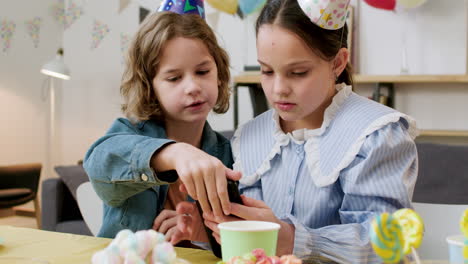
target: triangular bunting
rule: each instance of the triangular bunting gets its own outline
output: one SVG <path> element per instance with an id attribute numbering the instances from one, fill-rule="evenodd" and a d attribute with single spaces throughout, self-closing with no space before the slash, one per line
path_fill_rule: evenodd
<path id="1" fill-rule="evenodd" d="M 32 19 L 25 22 L 26 28 L 27 31 L 30 36 L 31 37 L 35 48 L 37 48 L 39 44 L 39 37 L 40 29 L 42 22 L 42 18 L 38 17 L 36 17 Z"/>
<path id="2" fill-rule="evenodd" d="M 94 20 L 94 22 L 92 34 L 92 44 L 91 48 L 94 49 L 98 48 L 102 40 L 110 31 L 108 25 L 104 24 L 97 20 Z"/>
<path id="3" fill-rule="evenodd" d="M 11 40 L 14 34 L 16 29 L 16 25 L 14 21 L 10 21 L 5 19 L 3 19 L 0 24 L 0 37 L 3 43 L 3 49 L 2 47 L 3 52 L 7 52 L 10 49 L 11 45 Z"/>

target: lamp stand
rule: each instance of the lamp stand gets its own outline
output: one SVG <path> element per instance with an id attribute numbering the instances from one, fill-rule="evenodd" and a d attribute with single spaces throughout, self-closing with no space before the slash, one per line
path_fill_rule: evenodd
<path id="1" fill-rule="evenodd" d="M 53 77 L 49 77 L 49 97 L 50 95 L 49 102 L 49 126 L 48 145 L 49 143 L 48 150 L 48 162 L 47 160 L 48 166 L 48 177 L 52 177 L 54 174 L 54 154 L 55 150 L 54 146 L 55 146 L 54 142 L 55 136 L 55 92 L 54 79 Z"/>

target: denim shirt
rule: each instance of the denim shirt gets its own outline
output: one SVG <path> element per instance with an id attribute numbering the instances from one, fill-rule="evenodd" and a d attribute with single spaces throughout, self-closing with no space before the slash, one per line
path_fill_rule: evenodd
<path id="1" fill-rule="evenodd" d="M 165 128 L 155 121 L 145 121 L 133 124 L 128 119 L 120 118 L 115 120 L 108 132 L 94 143 L 87 152 L 84 161 L 84 167 L 96 192 L 104 203 L 104 210 L 103 223 L 98 236 L 112 238 L 122 229 L 129 229 L 133 231 L 148 229 L 152 228 L 153 221 L 163 208 L 170 182 L 166 182 L 160 179 L 150 166 L 150 161 L 153 154 L 174 141 L 167 139 Z M 201 149 L 207 153 L 219 159 L 225 166 L 232 168 L 233 160 L 229 141 L 220 134 L 212 130 L 210 126 L 206 121 L 202 135 Z"/>

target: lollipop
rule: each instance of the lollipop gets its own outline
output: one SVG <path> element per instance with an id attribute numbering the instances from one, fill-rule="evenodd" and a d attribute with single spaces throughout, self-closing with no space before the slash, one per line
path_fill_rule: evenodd
<path id="1" fill-rule="evenodd" d="M 424 228 L 423 222 L 419 215 L 414 211 L 410 209 L 404 208 L 397 211 L 393 213 L 393 217 L 396 218 L 402 228 L 404 240 L 404 255 L 409 254 L 413 248 L 418 248 L 420 245 L 422 240 Z"/>
<path id="2" fill-rule="evenodd" d="M 372 246 L 377 255 L 386 263 L 397 263 L 403 258 L 404 241 L 402 233 L 402 229 L 398 222 L 394 217 L 387 213 L 383 213 L 377 216 L 371 223 L 370 236 Z"/>
<path id="3" fill-rule="evenodd" d="M 463 250 L 463 255 L 465 264 L 467 264 L 468 262 L 468 209 L 466 209 L 463 214 L 460 220 L 460 226 L 461 230 L 465 237 L 464 245 Z"/>
<path id="4" fill-rule="evenodd" d="M 468 239 L 468 209 L 466 209 L 463 214 L 460 220 L 460 228 L 466 239 L 467 237 Z"/>

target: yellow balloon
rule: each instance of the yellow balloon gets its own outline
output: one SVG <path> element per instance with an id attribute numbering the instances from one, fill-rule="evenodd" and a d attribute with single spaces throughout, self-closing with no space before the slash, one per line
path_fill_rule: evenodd
<path id="1" fill-rule="evenodd" d="M 229 14 L 236 14 L 238 7 L 238 0 L 206 0 L 211 6 L 221 11 L 225 12 Z"/>
<path id="2" fill-rule="evenodd" d="M 399 4 L 406 8 L 414 8 L 419 6 L 426 2 L 426 0 L 398 0 L 398 4 Z"/>

